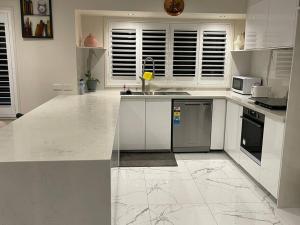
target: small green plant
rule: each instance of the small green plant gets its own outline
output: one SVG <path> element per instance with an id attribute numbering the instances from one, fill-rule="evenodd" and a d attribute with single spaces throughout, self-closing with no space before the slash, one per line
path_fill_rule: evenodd
<path id="1" fill-rule="evenodd" d="M 100 83 L 100 81 L 96 78 L 93 77 L 91 71 L 87 71 L 85 74 L 85 76 L 87 79 L 87 81 L 97 81 L 97 83 Z"/>

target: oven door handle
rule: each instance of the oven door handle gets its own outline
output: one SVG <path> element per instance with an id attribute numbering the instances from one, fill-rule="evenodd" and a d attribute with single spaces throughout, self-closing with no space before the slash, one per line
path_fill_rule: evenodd
<path id="1" fill-rule="evenodd" d="M 241 116 L 242 119 L 247 121 L 248 122 L 252 124 L 258 128 L 262 128 L 262 125 L 259 124 L 243 116 Z"/>

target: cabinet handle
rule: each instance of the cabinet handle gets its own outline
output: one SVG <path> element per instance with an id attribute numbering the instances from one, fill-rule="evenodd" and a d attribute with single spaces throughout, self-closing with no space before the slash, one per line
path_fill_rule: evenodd
<path id="1" fill-rule="evenodd" d="M 244 120 L 245 120 L 258 128 L 262 128 L 262 125 L 259 124 L 243 116 L 240 117 Z"/>

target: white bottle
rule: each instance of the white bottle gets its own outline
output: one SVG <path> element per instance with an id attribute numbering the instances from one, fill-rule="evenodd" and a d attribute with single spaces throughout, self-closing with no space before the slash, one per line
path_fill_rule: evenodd
<path id="1" fill-rule="evenodd" d="M 81 79 L 79 83 L 79 94 L 82 95 L 85 93 L 85 83 L 83 79 Z"/>

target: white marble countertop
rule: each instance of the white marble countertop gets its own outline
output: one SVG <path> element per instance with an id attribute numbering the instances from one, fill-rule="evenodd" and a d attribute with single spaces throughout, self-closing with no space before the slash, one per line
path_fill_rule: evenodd
<path id="1" fill-rule="evenodd" d="M 90 160 L 110 160 L 112 152 L 119 111 L 120 99 L 119 93 L 111 91 L 101 91 L 96 93 L 84 95 L 63 96 L 59 96 L 42 105 L 5 127 L 0 129 L 0 162 L 33 161 L 67 161 Z"/>
<path id="2" fill-rule="evenodd" d="M 180 96 L 176 95 L 170 96 L 120 96 L 120 92 L 115 90 L 106 90 L 84 95 L 59 96 L 53 99 L 30 112 L 21 118 L 0 129 L 0 162 L 61 161 L 110 160 L 112 152 L 119 112 L 120 98 L 170 98 L 174 99 L 183 98 L 210 98 L 208 99 L 220 98 L 225 99 L 250 108 L 262 113 L 276 120 L 284 122 L 286 115 L 286 111 L 279 111 L 269 110 L 253 104 L 247 97 L 227 91 L 189 91 L 190 96 Z"/>
<path id="3" fill-rule="evenodd" d="M 222 99 L 226 99 L 230 101 L 234 102 L 242 106 L 244 106 L 264 114 L 269 117 L 273 119 L 278 121 L 285 122 L 286 116 L 286 111 L 284 110 L 272 110 L 255 105 L 253 101 L 249 99 L 251 97 L 250 96 L 238 94 L 231 91 L 212 91 L 205 90 L 201 91 L 186 91 L 191 95 L 124 95 L 121 97 L 125 99 L 128 98 L 153 98 L 160 99 L 158 98 L 171 99 L 199 99 L 197 98 L 214 99 L 218 98 Z M 167 91 L 171 91 L 173 90 L 169 90 Z"/>

